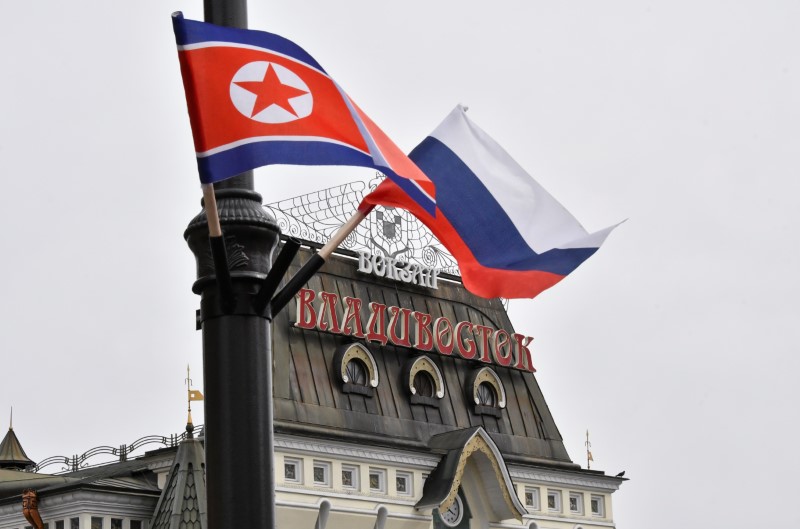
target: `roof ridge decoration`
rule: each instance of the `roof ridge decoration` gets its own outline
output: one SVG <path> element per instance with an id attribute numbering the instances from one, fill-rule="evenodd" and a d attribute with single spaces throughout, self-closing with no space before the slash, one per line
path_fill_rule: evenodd
<path id="1" fill-rule="evenodd" d="M 435 269 L 445 273 L 461 276 L 454 258 L 424 225 L 410 213 L 401 209 L 378 206 L 345 240 L 340 247 L 352 251 L 368 251 L 374 255 L 379 255 Z M 264 205 L 275 217 L 283 234 L 317 243 L 324 244 L 355 212 L 362 199 L 383 181 L 384 176 L 379 173 L 369 182 L 357 181 Z"/>
<path id="2" fill-rule="evenodd" d="M 101 455 L 109 455 L 116 456 L 119 462 L 127 461 L 132 453 L 145 446 L 156 444 L 166 448 L 178 446 L 180 442 L 189 437 L 189 433 L 185 431 L 179 434 L 170 434 L 169 436 L 151 435 L 140 438 L 129 444 L 124 444 L 117 448 L 106 445 L 95 447 L 79 455 L 67 456 L 52 456 L 40 461 L 32 470 L 39 473 L 43 468 L 53 465 L 59 464 L 63 465 L 62 469 L 54 474 L 77 472 L 85 468 L 90 468 L 107 464 L 114 461 L 105 461 L 90 464 L 85 461 L 91 458 Z M 200 430 L 200 437 L 204 437 L 204 429 L 202 425 L 194 428 Z"/>

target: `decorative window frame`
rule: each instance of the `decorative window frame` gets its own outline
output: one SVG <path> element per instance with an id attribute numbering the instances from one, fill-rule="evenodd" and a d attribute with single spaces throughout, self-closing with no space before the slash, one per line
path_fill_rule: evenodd
<path id="1" fill-rule="evenodd" d="M 284 483 L 297 484 L 303 484 L 303 460 L 298 458 L 284 457 L 283 468 L 283 479 Z M 293 479 L 286 477 L 286 465 L 293 465 L 295 468 L 295 478 Z"/>
<path id="2" fill-rule="evenodd" d="M 547 489 L 547 510 L 550 512 L 555 512 L 562 513 L 562 495 L 560 490 Z M 551 496 L 554 497 L 554 506 L 552 509 L 550 506 L 550 500 L 549 502 Z"/>
<path id="3" fill-rule="evenodd" d="M 602 495 L 598 495 L 592 494 L 590 497 L 590 507 L 591 515 L 595 517 L 605 517 L 605 497 Z M 592 502 L 597 501 L 598 509 L 596 513 L 592 507 Z"/>
<path id="4" fill-rule="evenodd" d="M 471 375 L 466 388 L 468 393 L 468 401 L 473 403 L 475 413 L 482 414 L 491 415 L 495 417 L 501 417 L 501 410 L 505 409 L 507 402 L 505 390 L 500 378 L 494 370 L 488 367 L 483 367 L 474 371 Z M 497 406 L 491 406 L 481 405 L 478 396 L 478 389 L 482 383 L 488 384 L 495 391 L 495 395 L 497 399 Z"/>
<path id="5" fill-rule="evenodd" d="M 331 487 L 331 473 L 332 467 L 331 463 L 326 461 L 314 460 L 312 470 L 312 481 L 315 486 L 326 487 Z M 317 469 L 322 469 L 323 479 L 321 480 L 317 480 L 316 473 Z"/>
<path id="6" fill-rule="evenodd" d="M 356 491 L 360 490 L 360 470 L 359 466 L 355 465 L 342 464 L 341 471 L 341 482 L 343 490 L 352 490 Z M 352 478 L 352 484 L 347 486 L 344 482 L 344 472 L 351 472 Z"/>
<path id="7" fill-rule="evenodd" d="M 339 347 L 334 356 L 334 365 L 335 373 L 342 382 L 342 391 L 346 393 L 355 393 L 370 397 L 374 396 L 374 388 L 378 387 L 379 379 L 377 364 L 370 351 L 363 345 L 359 343 L 350 343 Z M 353 384 L 349 379 L 346 371 L 348 363 L 353 360 L 358 360 L 362 362 L 367 369 L 367 384 L 363 386 L 359 384 Z"/>
<path id="8" fill-rule="evenodd" d="M 445 394 L 444 381 L 442 374 L 435 362 L 427 356 L 422 355 L 414 358 L 409 361 L 405 370 L 405 385 L 410 393 L 410 403 L 438 407 Z M 420 372 L 424 372 L 431 376 L 434 383 L 434 396 L 430 397 L 419 395 L 414 385 L 415 376 Z"/>
<path id="9" fill-rule="evenodd" d="M 413 496 L 413 474 L 410 472 L 400 471 L 396 471 L 395 476 L 395 491 L 398 496 Z M 397 483 L 399 479 L 405 479 L 406 486 L 406 490 L 402 491 L 397 488 Z"/>
<path id="10" fill-rule="evenodd" d="M 583 493 L 575 492 L 569 492 L 569 510 L 571 514 L 584 515 L 584 497 Z M 576 509 L 573 510 L 572 505 L 572 500 L 575 499 Z"/>
<path id="11" fill-rule="evenodd" d="M 382 494 L 386 494 L 387 490 L 387 473 L 386 469 L 380 468 L 370 467 L 368 471 L 368 488 L 370 492 L 375 493 Z M 378 476 L 378 487 L 376 488 L 372 487 L 372 475 L 375 474 Z"/>
<path id="12" fill-rule="evenodd" d="M 541 495 L 539 487 L 529 486 L 525 486 L 523 493 L 523 504 L 527 509 L 529 511 L 541 511 Z M 529 494 L 531 495 L 531 502 L 526 501 Z"/>

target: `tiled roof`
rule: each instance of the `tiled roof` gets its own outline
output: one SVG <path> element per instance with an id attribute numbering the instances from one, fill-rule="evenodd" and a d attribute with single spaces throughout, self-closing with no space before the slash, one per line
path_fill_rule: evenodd
<path id="1" fill-rule="evenodd" d="M 198 439 L 188 438 L 179 445 L 178 452 L 152 519 L 151 529 L 204 529 L 208 528 L 207 521 L 205 474 L 205 456 L 202 444 Z"/>

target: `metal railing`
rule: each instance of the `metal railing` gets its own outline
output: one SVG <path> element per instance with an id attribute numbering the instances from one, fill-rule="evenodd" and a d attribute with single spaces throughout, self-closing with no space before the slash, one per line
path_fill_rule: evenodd
<path id="1" fill-rule="evenodd" d="M 67 456 L 52 456 L 41 461 L 30 469 L 31 472 L 38 472 L 47 467 L 60 464 L 63 468 L 55 474 L 73 472 L 83 469 L 110 463 L 113 460 L 106 460 L 92 464 L 86 463 L 89 459 L 104 455 L 116 456 L 119 462 L 127 461 L 131 454 L 144 446 L 157 445 L 164 447 L 174 447 L 187 438 L 187 431 L 179 434 L 171 434 L 167 436 L 150 435 L 138 439 L 129 444 L 123 444 L 118 447 L 102 446 L 95 447 L 79 455 Z M 202 431 L 202 425 L 195 427 L 195 431 Z"/>

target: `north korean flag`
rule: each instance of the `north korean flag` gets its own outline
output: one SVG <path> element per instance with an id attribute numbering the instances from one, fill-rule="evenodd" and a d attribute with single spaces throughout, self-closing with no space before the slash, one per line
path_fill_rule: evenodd
<path id="1" fill-rule="evenodd" d="M 173 13 L 173 22 L 201 180 L 204 184 L 217 182 L 254 168 L 271 164 L 316 165 L 350 165 L 374 168 L 384 173 L 418 204 L 433 215 L 435 211 L 434 184 L 363 112 L 313 58 L 299 46 L 282 37 L 265 32 L 230 28 L 184 19 L 181 13 Z"/>

